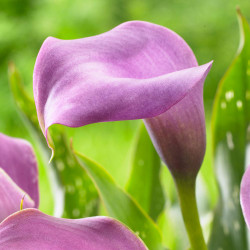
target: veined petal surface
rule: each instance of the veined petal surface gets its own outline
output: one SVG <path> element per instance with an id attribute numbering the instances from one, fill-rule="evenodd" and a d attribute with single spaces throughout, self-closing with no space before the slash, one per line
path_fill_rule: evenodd
<path id="1" fill-rule="evenodd" d="M 13 213 L 19 211 L 20 209 L 20 204 L 23 197 L 24 199 L 23 204 L 23 208 L 33 208 L 35 205 L 34 201 L 21 189 L 15 184 L 12 179 L 8 176 L 4 170 L 0 168 L 0 222 Z"/>
<path id="2" fill-rule="evenodd" d="M 40 125 L 45 135 L 49 126 L 53 124 L 61 124 L 72 127 L 77 127 L 98 122 L 151 118 L 163 113 L 181 100 L 197 84 L 205 78 L 210 68 L 210 63 L 198 67 L 194 54 L 184 40 L 174 32 L 161 26 L 141 21 L 131 21 L 120 25 L 110 31 L 97 36 L 73 40 L 61 40 L 53 38 L 48 38 L 41 47 L 35 64 L 33 84 L 34 96 Z"/>
<path id="3" fill-rule="evenodd" d="M 28 194 L 35 203 L 35 207 L 38 207 L 39 201 L 38 176 L 38 170 L 36 158 L 33 150 L 31 145 L 26 141 L 21 139 L 15 138 L 10 137 L 0 133 L 0 166 L 10 177 L 24 192 Z"/>
<path id="4" fill-rule="evenodd" d="M 29 250 L 33 249 L 42 250 L 42 249 L 65 250 L 71 249 L 80 250 L 129 250 L 133 249 L 140 250 L 145 250 L 147 249 L 141 240 L 122 224 L 114 219 L 100 216 L 74 220 L 58 218 L 46 215 L 35 209 L 25 209 L 10 216 L 0 224 L 0 249 L 22 249 Z"/>

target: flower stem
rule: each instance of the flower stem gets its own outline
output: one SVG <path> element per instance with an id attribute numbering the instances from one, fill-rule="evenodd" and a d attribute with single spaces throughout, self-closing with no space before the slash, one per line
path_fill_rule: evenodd
<path id="1" fill-rule="evenodd" d="M 200 222 L 199 217 L 196 199 L 195 192 L 195 178 L 191 179 L 185 179 L 176 178 L 175 181 L 179 197 L 181 210 L 184 222 L 191 246 L 191 250 L 207 250 L 207 247 L 204 238 Z"/>

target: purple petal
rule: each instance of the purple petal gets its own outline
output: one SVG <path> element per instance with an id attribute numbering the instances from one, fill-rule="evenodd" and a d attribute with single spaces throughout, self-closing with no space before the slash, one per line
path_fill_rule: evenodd
<path id="1" fill-rule="evenodd" d="M 135 236 L 131 231 L 118 221 L 107 217 L 92 217 L 74 220 L 57 218 L 46 215 L 35 209 L 26 209 L 12 215 L 0 224 L 0 249 L 20 249 L 20 247 L 25 250 L 34 249 L 38 250 L 42 249 L 65 250 L 71 249 L 94 250 L 115 250 L 119 249 L 124 250 L 130 250 L 134 249 L 139 250 L 145 250 L 146 248 L 140 239 Z"/>
<path id="2" fill-rule="evenodd" d="M 245 220 L 247 224 L 249 231 L 250 229 L 250 167 L 248 167 L 248 168 L 244 174 L 241 182 L 240 197 L 240 201 L 244 217 Z"/>
<path id="3" fill-rule="evenodd" d="M 163 113 L 182 99 L 198 82 L 203 81 L 209 70 L 210 64 L 198 66 L 194 54 L 182 38 L 170 30 L 160 26 L 146 22 L 132 21 L 120 25 L 112 30 L 98 36 L 68 41 L 52 38 L 48 38 L 44 43 L 37 58 L 34 71 L 34 96 L 40 124 L 45 136 L 49 126 L 56 123 L 72 127 L 77 127 L 98 122 L 149 118 Z"/>
<path id="4" fill-rule="evenodd" d="M 3 169 L 0 168 L 0 222 L 8 216 L 15 212 L 20 210 L 20 204 L 23 197 L 25 193 L 23 190 L 18 187 L 6 173 Z M 33 200 L 27 195 L 25 195 L 23 204 L 23 208 L 31 208 L 35 205 Z"/>
<path id="5" fill-rule="evenodd" d="M 35 207 L 38 207 L 39 200 L 38 179 L 38 171 L 36 159 L 34 152 L 31 146 L 27 141 L 20 139 L 14 138 L 4 135 L 0 133 L 0 166 L 11 178 L 18 186 L 28 194 L 35 203 Z"/>
<path id="6" fill-rule="evenodd" d="M 203 100 L 203 85 L 204 79 L 201 79 L 198 85 L 191 91 L 178 103 L 166 112 L 156 117 L 144 120 L 146 126 L 152 141 L 157 151 L 161 158 L 168 167 L 174 177 L 179 178 L 186 177 L 195 178 L 201 166 L 205 152 L 206 144 L 206 133 Z"/>

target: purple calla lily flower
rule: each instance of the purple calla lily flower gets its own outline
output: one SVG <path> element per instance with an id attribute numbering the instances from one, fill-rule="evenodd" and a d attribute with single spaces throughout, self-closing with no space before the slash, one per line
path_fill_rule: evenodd
<path id="1" fill-rule="evenodd" d="M 184 174 L 192 172 L 192 176 L 196 175 L 202 161 L 205 149 L 205 126 L 202 95 L 203 83 L 211 67 L 211 63 L 199 66 L 192 51 L 183 39 L 172 31 L 163 27 L 150 23 L 138 21 L 132 21 L 120 25 L 112 30 L 97 36 L 74 40 L 61 40 L 49 37 L 42 46 L 37 58 L 34 71 L 34 96 L 40 125 L 46 137 L 49 126 L 56 124 L 60 124 L 72 127 L 77 127 L 98 122 L 151 118 L 145 121 L 156 148 L 162 158 L 168 165 L 174 175 L 179 175 L 184 168 Z"/>
<path id="2" fill-rule="evenodd" d="M 205 121 L 203 101 L 203 85 L 206 77 L 211 67 L 212 62 L 199 66 L 192 51 L 183 39 L 171 30 L 154 24 L 138 21 L 124 23 L 109 31 L 97 36 L 74 40 L 62 40 L 54 38 L 48 38 L 42 45 L 35 64 L 33 84 L 34 96 L 39 122 L 46 139 L 48 128 L 54 124 L 60 124 L 71 127 L 78 127 L 93 123 L 102 122 L 124 120 L 143 119 L 154 145 L 160 156 L 172 173 L 178 190 L 182 212 L 192 248 L 197 249 L 206 249 L 205 241 L 202 234 L 195 197 L 195 180 L 203 160 L 206 144 Z"/>
<path id="3" fill-rule="evenodd" d="M 249 230 L 250 230 L 250 167 L 248 167 L 248 168 L 244 174 L 241 182 L 240 195 L 240 201 L 244 217 L 245 220 Z"/>
<path id="4" fill-rule="evenodd" d="M 111 218 L 100 216 L 81 219 L 67 219 L 57 218 L 46 215 L 35 209 L 25 209 L 10 216 L 0 224 L 0 249 L 23 249 L 27 250 L 34 249 L 40 250 L 45 249 L 62 250 L 66 249 L 85 250 L 115 250 L 119 249 L 124 250 L 130 250 L 132 249 L 143 250 L 147 249 L 141 240 L 129 230 L 129 229 L 119 222 Z"/>
<path id="5" fill-rule="evenodd" d="M 33 150 L 30 144 L 23 140 L 13 138 L 0 134 L 0 230 L 0 249 L 82 249 L 91 250 L 104 249 L 123 249 L 132 249 L 145 250 L 147 249 L 143 242 L 125 226 L 116 220 L 106 217 L 95 217 L 73 220 L 55 218 L 44 214 L 36 209 L 32 208 L 38 206 L 39 198 L 38 194 L 37 163 Z M 24 210 L 20 211 L 20 203 L 25 193 L 25 198 L 23 204 Z"/>
<path id="6" fill-rule="evenodd" d="M 36 159 L 34 152 L 31 146 L 27 141 L 20 139 L 14 138 L 4 135 L 0 133 L 0 201 L 0 222 L 4 219 L 9 215 L 19 210 L 22 197 L 26 194 L 24 201 L 24 208 L 33 207 L 38 207 L 39 201 L 38 178 L 38 171 Z"/>

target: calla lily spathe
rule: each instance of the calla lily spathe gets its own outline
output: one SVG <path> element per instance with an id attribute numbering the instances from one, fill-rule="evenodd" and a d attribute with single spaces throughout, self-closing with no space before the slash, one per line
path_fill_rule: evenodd
<path id="1" fill-rule="evenodd" d="M 0 133 L 0 222 L 4 219 L 9 215 L 19 210 L 22 197 L 25 196 L 23 207 L 25 208 L 32 207 L 38 207 L 39 201 L 38 175 L 38 171 L 36 158 L 33 150 L 31 145 L 27 141 L 20 139 L 10 137 Z"/>
<path id="2" fill-rule="evenodd" d="M 0 249 L 23 249 L 27 250 L 32 249 L 80 249 L 97 250 L 101 249 L 105 250 L 118 249 L 127 250 L 132 249 L 145 250 L 146 248 L 142 241 L 125 226 L 116 220 L 106 217 L 94 217 L 75 220 L 62 219 L 46 215 L 32 207 L 38 207 L 39 200 L 38 187 L 38 173 L 36 157 L 30 144 L 24 140 L 13 138 L 0 134 L 0 230 Z M 27 208 L 19 212 L 21 201 L 24 196 L 23 208 Z"/>
<path id="3" fill-rule="evenodd" d="M 49 37 L 42 45 L 35 64 L 33 88 L 39 123 L 47 139 L 47 129 L 54 124 L 60 124 L 72 127 L 77 127 L 99 122 L 139 119 L 144 119 L 151 137 L 158 152 L 174 175 L 179 175 L 184 168 L 184 174 L 191 171 L 191 176 L 196 176 L 205 152 L 205 126 L 203 106 L 203 83 L 211 67 L 211 63 L 199 66 L 192 51 L 183 39 L 171 30 L 151 23 L 139 21 L 133 21 L 124 23 L 105 33 L 96 36 L 73 40 L 62 40 Z"/>
<path id="4" fill-rule="evenodd" d="M 32 250 L 30 249 L 42 250 L 46 249 L 61 250 L 75 249 L 76 250 L 118 250 L 116 249 L 127 250 L 135 249 L 140 250 L 146 250 L 146 248 L 140 239 L 127 228 L 119 222 L 111 218 L 100 216 L 81 219 L 67 219 L 57 218 L 46 215 L 35 209 L 26 209 L 10 216 L 0 224 L 0 249 L 5 249 L 14 250 L 19 249 Z"/>

